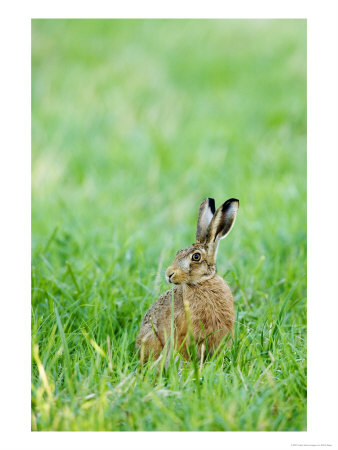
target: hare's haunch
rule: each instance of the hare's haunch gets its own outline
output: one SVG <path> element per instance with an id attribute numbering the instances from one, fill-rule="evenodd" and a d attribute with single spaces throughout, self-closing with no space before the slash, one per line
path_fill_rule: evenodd
<path id="1" fill-rule="evenodd" d="M 155 359 L 159 356 L 170 336 L 171 325 L 172 299 L 174 308 L 174 341 L 175 347 L 184 357 L 188 357 L 188 349 L 192 342 L 197 346 L 197 353 L 200 358 L 206 348 L 212 354 L 224 336 L 231 335 L 234 321 L 234 310 L 233 297 L 229 287 L 225 281 L 216 274 L 216 259 L 219 242 L 229 233 L 235 221 L 239 205 L 239 200 L 231 198 L 224 203 L 215 211 L 215 203 L 213 198 L 207 198 L 202 203 L 199 210 L 196 238 L 196 243 L 189 247 L 178 251 L 172 264 L 166 271 L 166 280 L 175 285 L 172 289 L 163 294 L 150 308 L 144 316 L 137 339 L 136 344 L 140 351 L 140 357 L 142 362 L 147 360 L 151 354 Z"/>

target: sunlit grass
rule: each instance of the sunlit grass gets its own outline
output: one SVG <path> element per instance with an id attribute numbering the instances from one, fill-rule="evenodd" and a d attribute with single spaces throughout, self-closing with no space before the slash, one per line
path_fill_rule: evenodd
<path id="1" fill-rule="evenodd" d="M 306 25 L 304 21 L 135 21 L 32 21 L 32 430 L 306 430 Z M 191 363 L 180 364 L 174 357 L 167 372 L 152 361 L 140 368 L 133 346 L 144 312 L 167 287 L 163 274 L 178 249 L 193 243 L 199 202 L 207 196 L 215 197 L 217 205 L 232 196 L 240 199 L 239 215 L 232 233 L 220 245 L 217 270 L 229 283 L 235 295 L 236 325 L 234 344 L 201 366 Z"/>

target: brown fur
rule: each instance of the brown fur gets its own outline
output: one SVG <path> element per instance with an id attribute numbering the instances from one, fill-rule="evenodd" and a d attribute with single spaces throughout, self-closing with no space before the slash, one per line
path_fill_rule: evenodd
<path id="1" fill-rule="evenodd" d="M 198 346 L 198 355 L 203 342 L 211 354 L 216 349 L 222 338 L 232 330 L 234 321 L 234 309 L 233 298 L 229 287 L 225 281 L 217 275 L 199 284 L 192 285 L 184 284 L 178 286 L 162 295 L 157 301 L 147 312 L 142 322 L 140 331 L 137 340 L 137 346 L 141 349 L 143 343 L 144 349 L 143 359 L 147 360 L 152 352 L 154 358 L 158 358 L 170 334 L 171 326 L 171 297 L 174 296 L 174 330 L 175 348 L 187 358 L 187 351 L 186 347 L 190 342 L 188 330 L 191 322 L 191 329 L 195 342 Z"/>
<path id="2" fill-rule="evenodd" d="M 225 281 L 217 275 L 215 262 L 219 240 L 225 236 L 230 231 L 236 216 L 238 205 L 238 200 L 230 199 L 219 208 L 214 215 L 209 212 L 210 207 L 206 199 L 201 205 L 197 230 L 198 242 L 190 247 L 179 251 L 172 264 L 166 271 L 166 280 L 177 285 L 173 289 L 166 292 L 152 305 L 145 315 L 135 344 L 140 351 L 141 362 L 146 361 L 152 354 L 155 359 L 159 357 L 170 336 L 172 300 L 174 309 L 174 346 L 184 357 L 188 358 L 188 347 L 192 344 L 197 346 L 197 353 L 200 358 L 205 348 L 212 354 L 216 349 L 225 335 L 231 335 L 234 322 L 234 308 L 233 297 L 229 287 Z M 199 261 L 194 261 L 193 257 L 197 252 L 200 257 Z M 210 216 L 209 223 L 205 218 Z"/>

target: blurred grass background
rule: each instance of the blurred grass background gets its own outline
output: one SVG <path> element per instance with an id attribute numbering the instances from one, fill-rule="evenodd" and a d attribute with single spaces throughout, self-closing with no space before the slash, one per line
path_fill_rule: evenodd
<path id="1" fill-rule="evenodd" d="M 32 430 L 306 430 L 306 20 L 32 20 Z M 177 250 L 194 242 L 198 204 L 207 196 L 215 197 L 217 206 L 231 196 L 241 199 L 239 215 L 231 235 L 222 242 L 218 256 L 218 270 L 234 291 L 237 315 L 236 341 L 221 360 L 207 362 L 201 369 L 202 394 L 196 392 L 189 364 L 180 379 L 174 369 L 158 377 L 156 369 L 138 367 L 133 346 L 142 316 L 160 292 L 167 289 L 162 275 Z"/>

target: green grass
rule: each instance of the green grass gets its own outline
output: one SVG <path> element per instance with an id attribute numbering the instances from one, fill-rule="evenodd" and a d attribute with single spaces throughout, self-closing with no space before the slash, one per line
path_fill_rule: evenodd
<path id="1" fill-rule="evenodd" d="M 306 22 L 302 20 L 201 20 L 193 21 L 141 20 L 33 20 L 32 25 L 32 430 L 241 430 L 306 430 Z M 166 373 L 151 362 L 141 369 L 133 348 L 142 316 L 160 293 L 167 289 L 163 275 L 178 249 L 193 243 L 199 204 L 207 196 L 215 197 L 217 205 L 231 197 L 240 198 L 240 209 L 234 229 L 220 245 L 217 271 L 227 280 L 234 293 L 237 318 L 234 343 L 216 358 L 209 358 L 202 367 L 193 362 L 184 364 L 180 376 L 174 360 Z"/>

